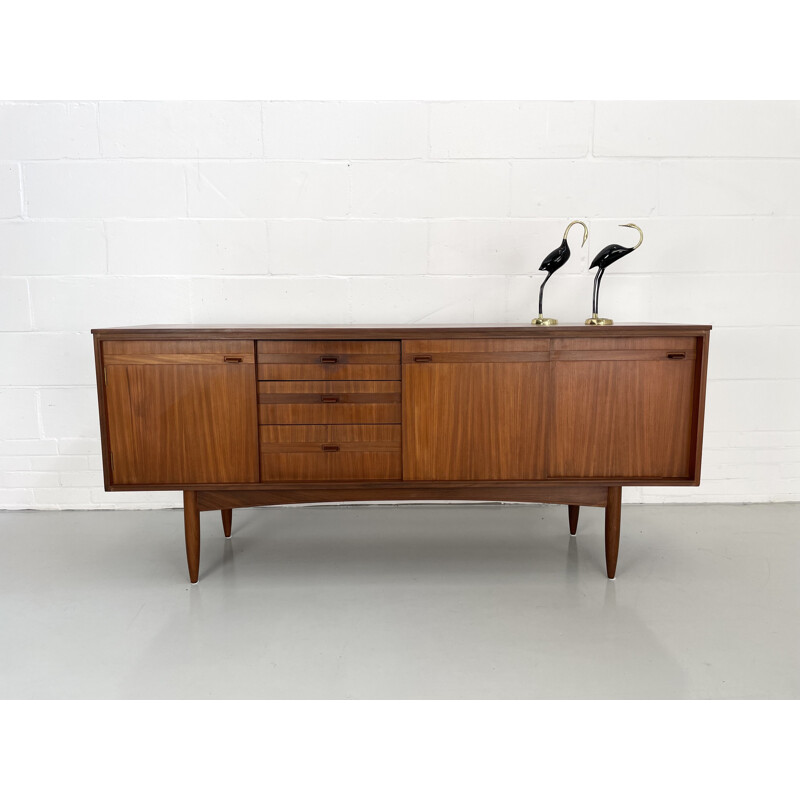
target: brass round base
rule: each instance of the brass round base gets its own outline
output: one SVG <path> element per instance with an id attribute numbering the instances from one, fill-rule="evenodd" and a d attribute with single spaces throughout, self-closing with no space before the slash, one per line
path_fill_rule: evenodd
<path id="1" fill-rule="evenodd" d="M 612 319 L 599 317 L 597 314 L 593 314 L 591 318 L 585 320 L 585 325 L 604 326 L 612 325 L 614 324 Z"/>
<path id="2" fill-rule="evenodd" d="M 531 321 L 531 324 L 539 326 L 543 325 L 548 326 L 558 325 L 558 320 L 551 318 L 544 318 L 541 314 L 536 318 Z"/>

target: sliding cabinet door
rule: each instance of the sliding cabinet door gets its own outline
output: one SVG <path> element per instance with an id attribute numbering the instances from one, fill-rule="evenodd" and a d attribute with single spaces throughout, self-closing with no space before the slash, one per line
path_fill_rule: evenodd
<path id="1" fill-rule="evenodd" d="M 696 415 L 696 339 L 692 337 L 656 338 L 593 338 L 555 339 L 552 357 L 553 386 L 549 476 L 555 478 L 601 478 L 622 479 L 645 478 L 692 478 L 695 455 Z"/>
<path id="2" fill-rule="evenodd" d="M 409 340 L 403 342 L 403 475 L 405 480 L 528 480 L 544 478 L 546 473 L 545 420 L 549 363 L 549 340 L 464 339 L 460 340 Z"/>
<path id="3" fill-rule="evenodd" d="M 259 478 L 254 341 L 211 340 L 207 341 L 106 341 L 103 347 L 103 357 L 111 478 L 113 485 L 141 485 L 257 482 Z"/>

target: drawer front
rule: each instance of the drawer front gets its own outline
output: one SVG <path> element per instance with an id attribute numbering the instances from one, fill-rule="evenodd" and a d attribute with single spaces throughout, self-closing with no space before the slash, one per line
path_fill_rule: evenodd
<path id="1" fill-rule="evenodd" d="M 161 341 L 108 341 L 103 343 L 103 366 L 136 365 L 206 365 L 253 364 L 255 359 L 254 354 L 254 342 L 250 340 L 223 340 Z"/>
<path id="2" fill-rule="evenodd" d="M 259 341 L 257 349 L 258 357 L 258 379 L 263 380 L 293 381 L 302 380 L 400 380 L 400 341 Z"/>
<path id="3" fill-rule="evenodd" d="M 402 476 L 400 425 L 261 425 L 260 430 L 261 468 L 261 481 L 335 480 L 399 480 Z"/>
<path id="4" fill-rule="evenodd" d="M 549 361 L 549 340 L 539 339 L 466 339 L 452 340 L 443 339 L 439 340 L 409 340 L 404 342 L 402 358 L 404 364 L 431 363 L 496 363 Z"/>
<path id="5" fill-rule="evenodd" d="M 558 361 L 695 361 L 697 341 L 695 337 L 582 337 L 573 339 L 554 339 L 552 360 Z"/>
<path id="6" fill-rule="evenodd" d="M 399 381 L 260 381 L 258 385 L 259 420 L 261 424 L 368 423 L 401 423 L 401 385 Z"/>

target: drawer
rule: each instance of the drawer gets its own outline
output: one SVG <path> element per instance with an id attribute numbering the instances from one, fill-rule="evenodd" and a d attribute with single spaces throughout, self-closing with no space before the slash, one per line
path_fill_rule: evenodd
<path id="1" fill-rule="evenodd" d="M 697 341 L 694 337 L 598 337 L 592 336 L 570 339 L 554 339 L 552 357 L 554 361 L 695 361 Z"/>
<path id="2" fill-rule="evenodd" d="M 258 386 L 258 399 L 259 423 L 266 424 L 361 423 L 401 423 L 401 385 L 399 381 L 259 381 Z"/>
<path id="3" fill-rule="evenodd" d="M 103 366 L 132 365 L 201 365 L 254 364 L 254 340 L 152 340 L 136 340 L 134 341 L 107 341 L 103 343 Z"/>
<path id="4" fill-rule="evenodd" d="M 260 429 L 261 481 L 330 480 L 381 480 L 402 479 L 400 425 L 261 425 Z"/>
<path id="5" fill-rule="evenodd" d="M 403 342 L 402 360 L 404 364 L 431 363 L 488 363 L 549 361 L 550 339 L 460 339 L 456 340 L 440 339 L 438 340 L 408 340 Z"/>
<path id="6" fill-rule="evenodd" d="M 259 341 L 257 345 L 258 375 L 259 380 L 277 380 L 281 381 L 304 380 L 400 380 L 400 341 Z"/>

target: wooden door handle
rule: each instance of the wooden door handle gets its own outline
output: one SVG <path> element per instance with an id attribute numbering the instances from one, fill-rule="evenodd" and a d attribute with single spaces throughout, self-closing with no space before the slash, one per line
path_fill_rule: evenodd
<path id="1" fill-rule="evenodd" d="M 338 403 L 340 398 L 337 396 L 322 396 L 321 398 L 321 402 L 324 403 Z"/>
<path id="2" fill-rule="evenodd" d="M 414 356 L 414 363 L 425 363 L 432 362 L 433 358 L 431 355 L 420 355 L 418 356 Z"/>
<path id="3" fill-rule="evenodd" d="M 672 353 L 668 353 L 667 356 L 668 359 L 677 360 L 681 360 L 686 358 L 686 352 L 674 352 Z"/>
<path id="4" fill-rule="evenodd" d="M 224 357 L 224 362 L 227 363 L 240 363 L 244 362 L 242 357 L 227 356 Z"/>
<path id="5" fill-rule="evenodd" d="M 320 356 L 320 362 L 324 364 L 334 364 L 338 363 L 338 357 L 334 356 Z"/>
<path id="6" fill-rule="evenodd" d="M 321 448 L 323 452 L 338 452 L 340 449 L 339 445 L 322 445 L 322 448 Z"/>

